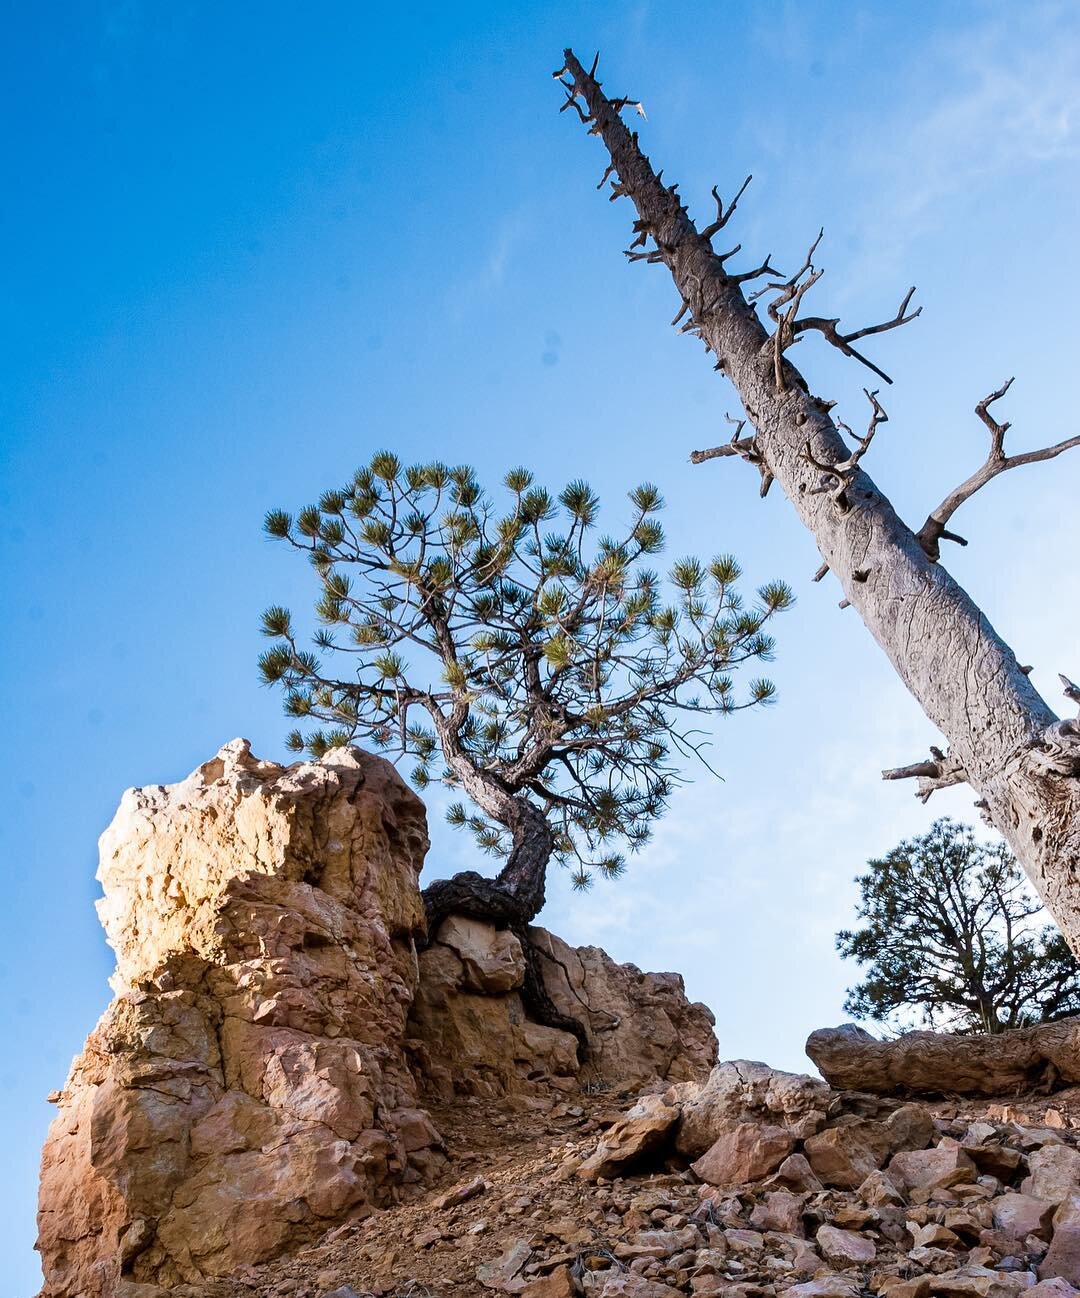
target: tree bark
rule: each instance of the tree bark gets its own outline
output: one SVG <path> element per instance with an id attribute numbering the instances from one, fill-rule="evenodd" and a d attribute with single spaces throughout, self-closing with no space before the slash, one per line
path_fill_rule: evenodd
<path id="1" fill-rule="evenodd" d="M 1045 1024 L 988 1035 L 960 1035 L 914 1032 L 889 1041 L 880 1041 L 853 1024 L 813 1032 L 806 1042 L 806 1052 L 831 1087 L 880 1093 L 1002 1095 L 1033 1090 L 1047 1091 L 1080 1082 L 1080 1018 L 1072 1017 Z"/>
<path id="2" fill-rule="evenodd" d="M 634 229 L 652 237 L 690 313 L 690 324 L 734 384 L 755 431 L 744 455 L 759 467 L 765 489 L 771 477 L 780 484 L 855 609 L 925 713 L 949 740 L 951 757 L 977 792 L 988 819 L 1002 832 L 1073 949 L 1080 955 L 1080 724 L 1059 721 L 980 609 L 940 563 L 933 561 L 883 493 L 856 462 L 840 490 L 822 490 L 822 465 L 844 464 L 852 454 L 828 413 L 829 404 L 810 393 L 804 376 L 783 356 L 707 236 L 690 221 L 674 187 L 663 185 L 618 114 L 626 101 L 608 101 L 594 77 L 566 50 L 568 102 L 603 140 L 618 178 L 612 194 L 631 198 L 640 219 Z"/>
<path id="3" fill-rule="evenodd" d="M 545 988 L 539 958 L 529 935 L 529 926 L 544 905 L 547 868 L 555 845 L 551 826 L 540 808 L 525 797 L 510 797 L 501 803 L 498 818 L 511 830 L 512 846 L 507 862 L 495 879 L 486 878 L 474 871 L 462 871 L 447 879 L 433 881 L 423 892 L 429 941 L 433 942 L 444 919 L 451 914 L 460 914 L 512 930 L 521 943 L 526 964 L 521 996 L 526 1009 L 537 1022 L 571 1033 L 577 1038 L 579 1062 L 585 1063 L 589 1053 L 587 1031 L 581 1022 L 560 1012 Z"/>

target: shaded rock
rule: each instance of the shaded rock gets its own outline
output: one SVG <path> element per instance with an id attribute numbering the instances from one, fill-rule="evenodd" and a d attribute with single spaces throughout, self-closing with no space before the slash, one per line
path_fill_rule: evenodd
<path id="1" fill-rule="evenodd" d="M 660 1096 L 650 1095 L 642 1098 L 604 1134 L 595 1152 L 580 1165 L 576 1174 L 585 1179 L 614 1175 L 658 1150 L 665 1144 L 679 1117 L 679 1111 L 665 1103 Z"/>
<path id="2" fill-rule="evenodd" d="M 572 1034 L 531 1021 L 518 990 L 503 989 L 522 954 L 517 937 L 480 921 L 451 917 L 440 927 L 440 941 L 421 953 L 419 986 L 410 1017 L 411 1047 L 417 1070 L 433 1100 L 448 1101 L 455 1095 L 495 1096 L 569 1086 L 579 1067 L 577 1040 Z M 558 1010 L 582 1024 L 588 1034 L 591 1078 L 623 1089 L 707 1075 L 717 1052 L 710 1011 L 685 999 L 682 979 L 676 974 L 645 974 L 632 965 L 619 965 L 596 947 L 573 948 L 542 928 L 527 930 L 545 988 Z"/>
<path id="3" fill-rule="evenodd" d="M 750 1223 L 757 1231 L 775 1231 L 790 1235 L 801 1234 L 801 1213 L 806 1196 L 782 1190 L 767 1192 L 761 1202 L 751 1212 Z"/>
<path id="4" fill-rule="evenodd" d="M 497 930 L 492 924 L 458 915 L 451 915 L 440 926 L 435 941 L 451 948 L 462 963 L 462 984 L 467 990 L 490 994 L 506 992 L 522 986 L 525 973 L 525 959 L 520 940 L 508 930 Z"/>
<path id="5" fill-rule="evenodd" d="M 528 931 L 539 961 L 545 989 L 560 1012 L 581 1021 L 589 1034 L 592 1072 L 597 1079 L 624 1088 L 637 1088 L 661 1079 L 674 1083 L 703 1080 L 716 1062 L 717 1052 L 713 1013 L 704 1004 L 687 1001 L 682 975 L 670 972 L 644 973 L 632 964 L 619 964 L 595 946 L 572 947 L 547 929 L 532 927 Z"/>
<path id="6" fill-rule="evenodd" d="M 776 1171 L 775 1179 L 795 1190 L 812 1192 L 819 1191 L 824 1188 L 803 1153 L 793 1153 L 784 1160 Z"/>
<path id="7" fill-rule="evenodd" d="M 691 1084 L 673 1087 L 668 1097 L 670 1102 L 682 1105 L 682 1117 L 676 1137 L 676 1147 L 680 1153 L 693 1157 L 701 1155 L 735 1122 L 762 1122 L 791 1129 L 798 1138 L 808 1136 L 820 1126 L 836 1098 L 824 1083 L 808 1076 L 781 1072 L 758 1062 L 738 1060 L 718 1063 L 703 1084 Z"/>
<path id="8" fill-rule="evenodd" d="M 824 1184 L 847 1189 L 857 1188 L 872 1172 L 879 1169 L 888 1158 L 892 1148 L 892 1136 L 884 1124 L 871 1119 L 852 1118 L 838 1123 L 810 1137 L 804 1144 L 804 1151 L 812 1169 Z"/>
<path id="9" fill-rule="evenodd" d="M 937 1133 L 933 1117 L 925 1107 L 915 1104 L 904 1104 L 889 1115 L 884 1124 L 890 1140 L 892 1152 L 896 1152 L 925 1149 L 936 1141 Z"/>
<path id="10" fill-rule="evenodd" d="M 795 1140 L 785 1128 L 763 1123 L 740 1122 L 721 1134 L 710 1148 L 691 1165 L 693 1171 L 704 1181 L 721 1188 L 736 1186 L 764 1178 L 777 1169 L 794 1148 Z"/>

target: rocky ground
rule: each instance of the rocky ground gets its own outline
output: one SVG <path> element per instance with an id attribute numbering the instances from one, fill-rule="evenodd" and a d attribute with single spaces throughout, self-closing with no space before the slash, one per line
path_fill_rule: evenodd
<path id="1" fill-rule="evenodd" d="M 1012 1298 L 1022 1289 L 1038 1287 L 1032 1298 L 1069 1298 L 1080 1281 L 1080 1090 L 1053 1097 L 909 1104 L 851 1093 L 833 1093 L 825 1122 L 779 1110 L 733 1125 L 729 1094 L 720 1138 L 693 1165 L 668 1142 L 650 1144 L 663 1120 L 664 1101 L 653 1095 L 628 1119 L 614 1094 L 518 1101 L 512 1106 L 476 1100 L 453 1104 L 435 1114 L 451 1160 L 447 1181 L 423 1201 L 391 1208 L 338 1228 L 298 1256 L 198 1290 L 174 1290 L 206 1298 L 406 1298 L 462 1298 L 512 1292 L 530 1298 L 670 1298 L 675 1294 L 761 1298 L 787 1293 L 793 1298 Z M 786 1128 L 764 1120 L 786 1117 Z M 790 1134 L 802 1122 L 802 1139 Z"/>

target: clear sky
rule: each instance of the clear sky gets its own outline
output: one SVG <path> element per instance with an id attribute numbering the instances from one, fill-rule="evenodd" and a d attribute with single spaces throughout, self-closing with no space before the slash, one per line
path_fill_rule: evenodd
<path id="1" fill-rule="evenodd" d="M 723 440 L 734 397 L 695 344 L 666 327 L 678 303 L 665 271 L 624 263 L 631 211 L 597 194 L 603 151 L 559 105 L 551 75 L 567 42 L 587 57 L 599 46 L 607 89 L 644 99 L 646 148 L 700 215 L 753 171 L 732 238 L 792 270 L 823 223 L 816 311 L 860 324 L 890 315 L 908 285 L 918 284 L 923 318 L 868 347 L 897 379 L 867 467 L 913 525 L 985 454 L 973 403 L 1013 373 L 1011 445 L 1028 448 L 1075 433 L 1076 315 L 1080 24 L 1074 3 L 614 3 L 384 4 L 62 2 L 5 5 L 2 414 L 4 653 L 0 1079 L 5 1175 L 0 1181 L 0 1298 L 25 1298 L 39 1282 L 32 1246 L 37 1157 L 51 1111 L 44 1102 L 108 1000 L 109 956 L 94 914 L 96 841 L 127 785 L 177 780 L 234 735 L 248 735 L 260 756 L 284 757 L 278 699 L 257 684 L 258 614 L 268 602 L 305 603 L 309 574 L 259 530 L 266 507 L 303 505 L 385 445 L 412 459 L 471 460 L 490 481 L 523 460 L 552 486 L 585 475 L 621 522 L 624 490 L 647 478 L 664 490 L 672 553 L 737 551 L 752 581 L 787 577 L 800 602 L 777 626 L 779 706 L 724 721 L 711 757 L 725 782 L 699 774 L 623 881 L 579 897 L 558 877 L 544 919 L 562 934 L 648 968 L 682 970 L 690 992 L 714 1008 L 722 1054 L 800 1068 L 806 1033 L 839 1020 L 846 982 L 831 935 L 850 920 L 856 869 L 942 812 L 972 818 L 970 790 L 951 791 L 923 809 L 905 785 L 880 783 L 879 768 L 918 759 L 935 737 L 831 582 L 810 584 L 819 556 L 777 490 L 762 505 L 751 469 L 726 460 L 691 469 L 688 451 Z M 1080 672 L 1078 456 L 999 479 L 956 519 L 972 545 L 946 559 L 1057 703 L 1056 671 Z M 850 422 L 863 421 L 863 372 L 805 341 L 795 360 Z M 444 874 L 473 857 L 434 815 L 430 870 Z"/>

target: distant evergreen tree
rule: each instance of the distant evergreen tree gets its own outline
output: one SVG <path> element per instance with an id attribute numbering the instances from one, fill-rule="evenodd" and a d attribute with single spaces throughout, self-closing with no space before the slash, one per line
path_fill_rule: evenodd
<path id="1" fill-rule="evenodd" d="M 468 797 L 450 808 L 449 821 L 474 832 L 480 848 L 505 860 L 494 881 L 469 871 L 431 885 L 424 894 L 432 924 L 452 910 L 522 927 L 541 909 L 549 858 L 571 867 L 575 886 L 587 888 L 595 873 L 614 879 L 625 869 L 619 844 L 640 848 L 680 779 L 679 759 L 702 751 L 701 717 L 769 703 L 773 684 L 754 678 L 740 700 L 731 675 L 740 666 L 773 655 L 764 624 L 793 601 L 789 588 L 780 581 L 761 587 L 754 607 L 745 607 L 735 587 L 741 572 L 733 557 L 679 560 L 664 582 L 645 562 L 664 548 L 659 491 L 648 484 L 629 493 L 631 520 L 625 537 L 591 539 L 599 500 L 584 482 L 573 482 L 555 499 L 522 468 L 505 476 L 506 507 L 498 511 L 468 467 L 406 466 L 384 451 L 346 485 L 295 515 L 272 511 L 265 530 L 310 558 L 319 588 L 314 652 L 301 647 L 289 610 L 272 606 L 263 616 L 263 631 L 276 642 L 259 660 L 263 680 L 282 687 L 287 714 L 316 726 L 292 731 L 289 747 L 318 756 L 333 746 L 361 740 L 394 757 L 410 756 L 418 789 L 438 780 Z"/>
<path id="2" fill-rule="evenodd" d="M 869 872 L 857 879 L 862 894 L 856 912 L 864 927 L 836 934 L 839 952 L 869 967 L 866 978 L 848 992 L 844 1010 L 855 1017 L 902 1027 L 919 1026 L 965 1033 L 995 1033 L 1080 1012 L 1080 967 L 1060 932 L 1042 921 L 1043 909 L 1004 842 L 990 846 L 976 842 L 970 829 L 946 818 L 937 821 L 925 835 L 901 843 L 882 859 L 869 861 Z"/>

